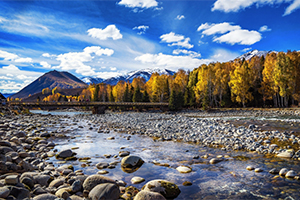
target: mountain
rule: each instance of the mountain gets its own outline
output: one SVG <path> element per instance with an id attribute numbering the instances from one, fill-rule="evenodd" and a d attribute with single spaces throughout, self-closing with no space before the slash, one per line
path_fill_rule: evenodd
<path id="1" fill-rule="evenodd" d="M 0 100 L 5 99 L 6 99 L 6 97 L 0 93 Z M 1 103 L 1 102 L 0 101 L 0 103 Z"/>
<path id="2" fill-rule="evenodd" d="M 275 51 L 265 51 L 253 50 L 251 51 L 250 51 L 238 57 L 238 59 L 242 59 L 244 58 L 246 60 L 252 60 L 250 59 L 256 56 L 260 57 L 262 56 L 266 57 L 267 54 L 273 52 L 278 53 Z"/>
<path id="3" fill-rule="evenodd" d="M 147 68 L 149 69 L 138 70 L 130 72 L 124 75 L 114 77 L 110 78 L 104 80 L 100 78 L 87 77 L 83 77 L 81 80 L 88 84 L 95 83 L 95 84 L 100 83 L 104 83 L 112 85 L 116 85 L 119 81 L 125 81 L 125 82 L 129 81 L 130 83 L 132 82 L 134 78 L 141 77 L 143 77 L 146 81 L 147 82 L 150 78 L 153 73 L 157 73 L 161 75 L 163 74 L 172 75 L 176 72 L 167 69 L 163 69 L 157 68 L 151 69 Z M 99 82 L 96 81 L 99 80 Z"/>
<path id="4" fill-rule="evenodd" d="M 11 96 L 11 97 L 16 98 L 25 98 L 36 93 L 37 93 L 41 92 L 44 88 L 54 89 L 52 88 L 58 87 L 62 89 L 81 88 L 87 87 L 87 84 L 83 82 L 79 79 L 73 75 L 67 72 L 59 72 L 55 70 L 47 73 L 46 73 L 27 86 L 17 93 Z"/>

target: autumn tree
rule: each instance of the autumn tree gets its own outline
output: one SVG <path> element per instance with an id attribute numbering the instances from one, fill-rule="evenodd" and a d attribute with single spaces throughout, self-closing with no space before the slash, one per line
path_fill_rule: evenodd
<path id="1" fill-rule="evenodd" d="M 244 108 L 246 103 L 249 101 L 253 100 L 253 96 L 249 90 L 252 82 L 251 71 L 246 60 L 238 60 L 234 62 L 236 67 L 235 70 L 231 73 L 230 74 L 230 78 L 229 85 L 231 89 L 231 92 L 233 101 L 235 101 L 242 104 Z"/>

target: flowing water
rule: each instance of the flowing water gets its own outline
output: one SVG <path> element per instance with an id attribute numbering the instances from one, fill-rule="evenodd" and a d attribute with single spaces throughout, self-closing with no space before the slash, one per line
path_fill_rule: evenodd
<path id="1" fill-rule="evenodd" d="M 111 163 L 116 161 L 120 162 L 121 158 L 114 156 L 119 154 L 120 151 L 129 151 L 131 155 L 135 155 L 141 157 L 145 162 L 138 170 L 132 173 L 123 172 L 119 162 L 114 169 L 106 169 L 109 173 L 105 175 L 116 180 L 123 180 L 128 184 L 140 189 L 146 182 L 156 179 L 164 179 L 176 183 L 179 187 L 182 193 L 175 199 L 287 199 L 300 199 L 300 181 L 272 175 L 268 171 L 274 168 L 280 169 L 287 168 L 298 173 L 300 172 L 299 161 L 278 158 L 245 151 L 235 151 L 225 152 L 220 149 L 211 148 L 187 143 L 168 141 L 158 141 L 143 135 L 130 135 L 126 133 L 111 131 L 107 134 L 103 133 L 98 133 L 97 130 L 100 124 L 92 124 L 88 121 L 81 121 L 74 124 L 68 117 L 55 126 L 62 126 L 66 127 L 71 137 L 68 140 L 64 139 L 55 139 L 56 149 L 61 150 L 72 148 L 77 153 L 76 157 L 81 158 L 87 157 L 84 162 L 78 161 L 67 161 L 67 164 L 72 164 L 76 170 L 81 169 L 87 175 L 95 174 L 99 171 L 95 165 L 100 162 L 104 162 Z M 182 165 L 192 167 L 192 172 L 184 174 L 177 171 L 175 168 Z M 138 184 L 131 184 L 131 177 L 138 176 L 145 178 L 145 182 Z M 216 164 L 209 164 L 209 160 L 221 155 L 225 160 Z M 245 169 L 250 165 L 264 170 L 259 173 Z M 237 125 L 245 125 L 255 121 L 248 119 L 238 121 Z M 61 161 L 57 160 L 53 156 L 50 160 L 57 166 L 62 165 Z M 184 181 L 192 182 L 192 186 L 183 186 Z M 254 119 L 261 124 L 266 123 L 258 119 Z M 272 129 L 272 122 L 269 122 L 268 128 Z M 106 158 L 104 154 L 110 154 L 111 158 Z M 202 156 L 209 156 L 206 159 Z M 72 112 L 72 116 L 77 113 Z"/>

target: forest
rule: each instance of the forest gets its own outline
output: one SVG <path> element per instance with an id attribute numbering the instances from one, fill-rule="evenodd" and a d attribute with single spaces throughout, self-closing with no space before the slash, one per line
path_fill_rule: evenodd
<path id="1" fill-rule="evenodd" d="M 218 62 L 206 64 L 203 64 L 191 71 L 178 70 L 173 76 L 155 73 L 151 77 L 147 82 L 141 77 L 133 79 L 132 83 L 120 81 L 115 85 L 99 84 L 91 84 L 79 94 L 75 96 L 64 96 L 59 93 L 59 87 L 52 90 L 45 88 L 42 93 L 50 93 L 50 95 L 44 98 L 43 101 L 75 101 L 130 102 L 169 102 L 169 110 L 177 110 L 183 108 L 202 108 L 204 109 L 226 107 L 282 107 L 297 106 L 300 101 L 300 52 L 294 51 L 285 52 L 273 52 L 261 57 L 254 57 L 249 60 L 241 59 L 222 63 Z"/>

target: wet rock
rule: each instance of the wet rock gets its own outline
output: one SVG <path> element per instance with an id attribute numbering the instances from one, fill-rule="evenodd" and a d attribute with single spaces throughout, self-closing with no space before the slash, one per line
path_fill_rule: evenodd
<path id="1" fill-rule="evenodd" d="M 145 179 L 141 177 L 134 177 L 131 179 L 131 183 L 133 184 L 137 184 L 141 183 L 145 181 Z"/>
<path id="2" fill-rule="evenodd" d="M 216 164 L 224 160 L 221 158 L 213 158 L 208 162 L 211 164 Z"/>
<path id="3" fill-rule="evenodd" d="M 140 157 L 136 156 L 129 155 L 129 156 L 124 157 L 121 162 L 121 167 L 126 168 L 134 168 L 142 166 L 142 165 L 144 162 Z"/>
<path id="4" fill-rule="evenodd" d="M 115 181 L 107 177 L 106 177 L 99 175 L 92 175 L 85 179 L 85 181 L 83 183 L 83 189 L 89 191 L 91 191 L 96 185 L 104 183 L 115 183 Z"/>
<path id="5" fill-rule="evenodd" d="M 81 191 L 82 187 L 81 181 L 79 180 L 77 180 L 73 182 L 71 186 L 71 190 L 73 194 L 74 193 Z"/>
<path id="6" fill-rule="evenodd" d="M 284 168 L 280 170 L 279 173 L 280 176 L 285 176 L 286 174 L 289 170 L 286 168 Z"/>
<path id="7" fill-rule="evenodd" d="M 251 166 L 247 166 L 246 169 L 250 171 L 254 170 L 255 168 L 256 167 L 249 165 Z"/>
<path id="8" fill-rule="evenodd" d="M 137 194 L 134 198 L 134 200 L 166 200 L 166 198 L 162 195 L 160 193 L 148 191 L 143 190 L 138 193 Z"/>
<path id="9" fill-rule="evenodd" d="M 96 186 L 90 191 L 89 196 L 90 199 L 93 200 L 108 199 L 115 200 L 119 199 L 120 193 L 119 187 L 115 184 L 111 183 L 103 183 Z"/>
<path id="10" fill-rule="evenodd" d="M 286 178 L 293 178 L 298 175 L 296 173 L 294 170 L 289 170 L 291 171 L 288 171 L 285 175 Z"/>
<path id="11" fill-rule="evenodd" d="M 130 152 L 128 151 L 122 151 L 120 152 L 119 153 L 119 157 L 124 157 L 130 155 Z"/>
<path id="12" fill-rule="evenodd" d="M 175 169 L 181 173 L 189 173 L 193 170 L 189 167 L 185 166 L 180 166 Z"/>
<path id="13" fill-rule="evenodd" d="M 107 168 L 109 165 L 108 163 L 101 162 L 97 164 L 96 163 L 96 167 L 99 169 Z"/>
<path id="14" fill-rule="evenodd" d="M 183 186 L 191 186 L 192 184 L 193 183 L 189 181 L 185 181 L 184 183 L 183 181 Z"/>
<path id="15" fill-rule="evenodd" d="M 5 199 L 10 193 L 10 192 L 9 188 L 5 187 L 0 187 L 0 198 L 1 198 Z"/>
<path id="16" fill-rule="evenodd" d="M 291 151 L 286 151 L 282 152 L 276 155 L 277 157 L 284 158 L 292 158 L 293 154 Z"/>
<path id="17" fill-rule="evenodd" d="M 270 170 L 269 173 L 274 174 L 279 174 L 279 170 L 275 168 L 274 168 Z"/>
<path id="18" fill-rule="evenodd" d="M 105 170 L 101 170 L 96 173 L 102 175 L 109 173 L 109 172 Z"/>
<path id="19" fill-rule="evenodd" d="M 71 149 L 68 149 L 64 150 L 60 152 L 57 154 L 57 158 L 67 158 L 72 156 L 73 154 L 73 153 Z"/>
<path id="20" fill-rule="evenodd" d="M 171 182 L 164 180 L 153 180 L 147 183 L 147 184 L 143 186 L 142 190 L 154 192 L 157 192 L 161 194 L 167 199 L 173 199 L 177 197 L 180 193 L 181 192 L 177 185 Z"/>
<path id="21" fill-rule="evenodd" d="M 257 172 L 262 172 L 264 170 L 260 168 L 255 168 L 254 171 Z"/>

